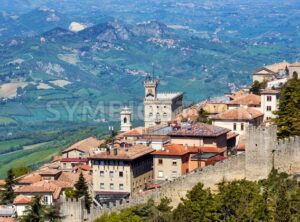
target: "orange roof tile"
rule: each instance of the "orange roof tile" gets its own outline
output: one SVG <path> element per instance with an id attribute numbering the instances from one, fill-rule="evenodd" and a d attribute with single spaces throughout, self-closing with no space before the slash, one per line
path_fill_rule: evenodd
<path id="1" fill-rule="evenodd" d="M 79 168 L 85 171 L 90 171 L 91 170 L 91 166 L 83 164 L 83 165 L 78 166 Z"/>
<path id="2" fill-rule="evenodd" d="M 17 219 L 15 218 L 1 217 L 0 216 L 0 221 L 3 222 L 17 222 Z"/>
<path id="3" fill-rule="evenodd" d="M 133 128 L 133 129 L 126 132 L 121 133 L 115 137 L 118 137 L 116 138 L 128 137 L 133 136 L 131 137 L 143 135 L 144 133 L 145 128 L 143 127 L 135 127 L 137 128 Z"/>
<path id="4" fill-rule="evenodd" d="M 211 117 L 212 120 L 252 120 L 256 118 L 264 115 L 264 114 L 257 110 L 253 108 L 249 108 L 237 107 L 239 108 L 229 110 Z"/>
<path id="5" fill-rule="evenodd" d="M 225 152 L 225 149 L 214 147 L 205 147 L 189 146 L 187 147 L 181 144 L 167 144 L 162 150 L 158 150 L 152 153 L 152 155 L 157 155 L 176 156 L 182 156 L 189 153 L 196 153 L 200 152 L 205 153 L 221 153 Z"/>
<path id="6" fill-rule="evenodd" d="M 71 183 L 66 182 L 62 181 L 48 181 L 44 180 L 46 181 L 41 181 L 34 183 L 30 185 L 27 185 L 19 187 L 14 191 L 18 194 L 19 192 L 20 194 L 25 193 L 52 193 L 54 199 L 58 199 L 60 194 L 61 194 L 62 189 L 67 188 L 72 188 L 74 185 Z"/>
<path id="7" fill-rule="evenodd" d="M 115 149 L 110 151 L 109 153 L 107 152 L 100 153 L 90 157 L 90 159 L 104 159 L 115 160 L 113 159 L 122 160 L 133 160 L 142 156 L 150 153 L 154 151 L 154 150 L 146 146 L 139 144 L 129 148 L 115 148 Z"/>
<path id="8" fill-rule="evenodd" d="M 63 153 L 68 152 L 72 150 L 79 150 L 88 154 L 91 149 L 99 147 L 100 145 L 105 143 L 105 141 L 103 140 L 98 140 L 98 139 L 93 137 L 89 137 L 74 144 L 69 147 L 63 151 Z"/>
<path id="9" fill-rule="evenodd" d="M 238 136 L 239 134 L 236 133 L 232 131 L 231 131 L 227 133 L 227 140 L 230 139 L 231 139 Z"/>
<path id="10" fill-rule="evenodd" d="M 254 105 L 259 106 L 261 102 L 261 100 L 260 96 L 253 94 L 245 94 L 247 95 L 243 95 L 239 97 L 238 97 L 232 101 L 231 101 L 227 104 L 234 105 Z"/>
<path id="11" fill-rule="evenodd" d="M 0 186 L 4 186 L 6 184 L 5 180 L 0 180 Z"/>
<path id="12" fill-rule="evenodd" d="M 22 195 L 17 195 L 13 202 L 13 204 L 17 205 L 20 204 L 30 204 L 32 200 L 32 199 L 33 198 Z"/>

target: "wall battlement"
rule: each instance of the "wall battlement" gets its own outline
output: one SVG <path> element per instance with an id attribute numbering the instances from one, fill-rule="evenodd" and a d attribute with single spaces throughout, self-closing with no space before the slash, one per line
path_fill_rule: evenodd
<path id="1" fill-rule="evenodd" d="M 273 166 L 280 171 L 294 174 L 300 172 L 300 137 L 298 136 L 281 140 L 277 140 L 276 133 L 278 129 L 274 126 L 263 128 L 248 127 L 246 135 L 246 150 L 245 154 L 230 156 L 227 160 L 193 171 L 188 174 L 171 181 L 167 181 L 159 188 L 129 201 L 117 202 L 101 208 L 93 208 L 89 215 L 83 209 L 83 202 L 74 202 L 67 201 L 62 204 L 62 209 L 67 211 L 69 215 L 75 215 L 80 218 L 84 218 L 88 221 L 92 221 L 103 214 L 104 212 L 119 211 L 138 204 L 144 203 L 151 198 L 158 203 L 161 198 L 166 197 L 170 198 L 174 207 L 180 203 L 181 199 L 185 197 L 186 193 L 199 182 L 203 183 L 205 187 L 210 187 L 213 191 L 217 188 L 217 184 L 224 180 L 229 181 L 243 179 L 254 180 L 258 180 L 266 178 Z M 67 218 L 63 221 L 71 221 L 78 222 L 83 220 L 77 220 L 74 216 Z M 82 210 L 77 210 L 79 204 Z M 71 212 L 76 211 L 75 214 Z"/>

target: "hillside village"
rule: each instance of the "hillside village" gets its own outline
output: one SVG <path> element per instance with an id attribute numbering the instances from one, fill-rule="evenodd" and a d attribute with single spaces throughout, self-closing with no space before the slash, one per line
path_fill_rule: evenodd
<path id="1" fill-rule="evenodd" d="M 273 123 L 279 103 L 280 89 L 288 80 L 296 77 L 300 79 L 300 62 L 291 63 L 283 62 L 263 67 L 253 73 L 253 86 L 256 84 L 261 85 L 258 95 L 253 92 L 253 87 L 233 92 L 220 99 L 205 100 L 184 109 L 184 94 L 180 92 L 168 93 L 158 91 L 159 82 L 153 77 L 147 76 L 144 81 L 145 94 L 144 103 L 144 126 L 132 127 L 133 113 L 130 108 L 124 107 L 120 113 L 120 132 L 116 133 L 111 127 L 111 137 L 100 139 L 93 137 L 87 138 L 74 144 L 63 151 L 60 156 L 55 156 L 51 162 L 43 165 L 37 170 L 16 178 L 16 184 L 14 188 L 16 195 L 12 206 L 1 206 L 0 211 L 0 221 L 5 218 L 12 222 L 18 217 L 22 216 L 35 195 L 41 195 L 44 205 L 56 205 L 64 201 L 68 196 L 67 192 L 73 189 L 81 174 L 87 183 L 94 207 L 100 209 L 106 206 L 114 206 L 118 203 L 140 198 L 172 181 L 192 174 L 206 168 L 243 154 L 247 149 L 247 142 L 248 129 L 270 127 Z M 72 221 L 72 217 L 62 210 L 61 214 Z M 4 185 L 6 181 L 0 181 L 0 185 Z"/>

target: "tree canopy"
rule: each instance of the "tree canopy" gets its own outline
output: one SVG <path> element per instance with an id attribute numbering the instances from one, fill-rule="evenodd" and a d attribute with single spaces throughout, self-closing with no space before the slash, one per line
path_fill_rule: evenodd
<path id="1" fill-rule="evenodd" d="M 160 204 L 156 205 L 151 199 L 148 203 L 139 205 L 125 210 L 120 213 L 105 214 L 95 222 L 119 222 L 123 221 L 165 222 L 216 222 L 220 221 L 231 222 L 251 221 L 264 222 L 292 222 L 300 221 L 300 187 L 296 180 L 290 178 L 287 174 L 278 172 L 274 168 L 270 173 L 268 178 L 257 182 L 242 180 L 237 180 L 229 182 L 224 181 L 218 184 L 218 192 L 212 193 L 210 189 L 205 189 L 203 184 L 199 183 L 189 191 L 178 207 L 173 210 L 170 206 L 170 200 L 166 199 L 162 199 Z"/>
<path id="2" fill-rule="evenodd" d="M 300 135 L 300 80 L 298 79 L 291 79 L 282 87 L 280 98 L 278 111 L 276 112 L 277 116 L 275 120 L 275 124 L 277 125 L 278 129 L 278 137 L 281 138 L 293 136 L 298 135 Z"/>

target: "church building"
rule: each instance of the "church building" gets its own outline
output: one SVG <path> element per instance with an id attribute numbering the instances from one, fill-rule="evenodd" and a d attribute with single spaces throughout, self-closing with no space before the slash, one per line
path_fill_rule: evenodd
<path id="1" fill-rule="evenodd" d="M 158 81 L 148 75 L 144 82 L 145 91 L 144 106 L 144 116 L 145 128 L 147 128 L 161 125 L 165 125 L 172 121 L 178 114 L 180 114 L 183 109 L 183 93 L 179 92 L 169 93 L 163 93 L 165 92 L 159 93 L 157 91 Z"/>

